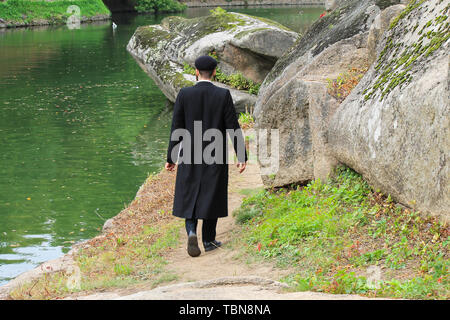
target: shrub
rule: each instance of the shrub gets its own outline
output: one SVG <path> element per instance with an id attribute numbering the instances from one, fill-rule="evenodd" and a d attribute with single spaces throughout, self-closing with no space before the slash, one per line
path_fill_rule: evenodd
<path id="1" fill-rule="evenodd" d="M 139 12 L 172 12 L 183 11 L 187 7 L 186 5 L 174 0 L 137 0 L 136 2 L 135 9 Z"/>

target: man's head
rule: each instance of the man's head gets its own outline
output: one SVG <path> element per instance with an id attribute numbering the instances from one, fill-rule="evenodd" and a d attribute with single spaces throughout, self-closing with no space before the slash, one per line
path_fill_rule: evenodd
<path id="1" fill-rule="evenodd" d="M 198 78 L 207 80 L 211 80 L 212 78 L 216 73 L 217 61 L 212 57 L 208 55 L 198 57 L 195 61 L 196 73 L 196 75 Z"/>

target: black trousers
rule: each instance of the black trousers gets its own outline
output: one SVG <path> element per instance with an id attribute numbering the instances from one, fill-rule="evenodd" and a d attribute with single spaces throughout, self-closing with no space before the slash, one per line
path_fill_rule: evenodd
<path id="1" fill-rule="evenodd" d="M 205 242 L 210 242 L 215 240 L 216 234 L 216 228 L 218 219 L 216 218 L 214 219 L 203 219 L 202 232 L 202 241 Z M 194 218 L 190 219 L 186 219 L 185 221 L 186 231 L 188 235 L 191 231 L 197 234 L 196 230 L 197 232 L 198 219 Z"/>

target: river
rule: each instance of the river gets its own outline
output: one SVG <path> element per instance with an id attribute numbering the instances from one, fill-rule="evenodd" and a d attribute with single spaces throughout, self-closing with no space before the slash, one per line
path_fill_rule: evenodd
<path id="1" fill-rule="evenodd" d="M 119 27 L 112 31 L 110 20 L 94 24 L 82 24 L 80 30 L 70 30 L 65 26 L 59 26 L 0 30 L 0 285 L 45 261 L 59 257 L 70 249 L 72 244 L 93 237 L 99 233 L 105 220 L 115 215 L 130 202 L 141 184 L 150 173 L 159 171 L 164 163 L 171 117 L 165 97 L 154 83 L 139 67 L 126 50 L 126 45 L 138 26 L 159 23 L 166 15 L 114 14 L 112 19 Z M 301 33 L 324 11 L 322 7 L 226 8 L 230 10 L 273 19 Z M 191 8 L 177 15 L 194 17 L 208 14 L 210 8 Z"/>

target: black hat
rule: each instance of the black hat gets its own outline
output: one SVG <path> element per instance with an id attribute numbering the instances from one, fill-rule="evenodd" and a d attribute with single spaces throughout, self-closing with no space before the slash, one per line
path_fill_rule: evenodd
<path id="1" fill-rule="evenodd" d="M 199 57 L 195 60 L 195 67 L 199 70 L 214 70 L 216 67 L 218 63 L 217 62 L 214 58 L 208 55 L 204 55 Z"/>

